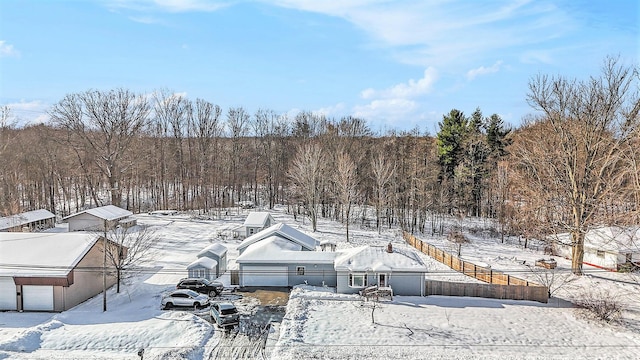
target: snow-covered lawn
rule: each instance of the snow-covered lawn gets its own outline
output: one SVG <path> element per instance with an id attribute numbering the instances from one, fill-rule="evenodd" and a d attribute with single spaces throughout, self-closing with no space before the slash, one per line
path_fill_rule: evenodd
<path id="1" fill-rule="evenodd" d="M 581 289 L 602 288 L 628 301 L 627 322 L 608 324 L 584 319 L 567 301 L 555 298 L 548 304 L 531 302 L 449 297 L 396 297 L 391 301 L 383 301 L 373 312 L 375 322 L 371 322 L 372 303 L 362 302 L 357 296 L 336 294 L 330 289 L 297 288 L 293 290 L 279 334 L 270 334 L 267 351 L 274 359 L 334 358 L 339 359 L 384 358 L 634 358 L 640 350 L 640 329 L 637 304 L 639 292 L 637 282 L 623 274 L 589 271 L 589 275 L 576 279 L 557 293 L 567 300 Z M 229 248 L 228 257 L 232 260 L 236 257 L 239 240 L 217 237 L 219 232 L 241 224 L 248 211 L 218 219 L 181 214 L 173 216 L 137 214 L 139 223 L 153 227 L 159 238 L 153 263 L 137 278 L 124 285 L 119 295 L 112 288 L 108 292 L 108 312 L 102 312 L 102 295 L 61 314 L 0 312 L 0 359 L 139 359 L 137 352 L 144 348 L 144 359 L 207 359 L 223 336 L 208 320 L 205 311 L 164 311 L 159 308 L 162 293 L 173 289 L 178 280 L 187 275 L 186 266 L 195 259 L 196 253 L 214 241 L 219 241 Z M 461 249 L 464 258 L 489 264 L 495 269 L 534 278 L 535 274 L 525 265 L 542 256 L 539 252 L 501 243 L 497 239 L 478 237 Z M 407 247 L 397 230 L 386 230 L 379 234 L 373 229 L 362 228 L 356 224 L 350 226 L 350 242 L 345 242 L 343 225 L 321 218 L 315 237 L 320 240 L 334 240 L 341 249 L 365 244 L 382 245 L 393 242 L 395 247 Z M 437 280 L 477 282 L 424 255 L 430 278 Z M 272 212 L 274 218 L 311 234 L 309 222 L 295 221 L 284 207 Z M 439 246 L 449 246 L 442 237 L 419 237 Z M 558 258 L 559 274 L 567 274 L 568 260 Z M 249 301 L 240 304 L 243 311 L 250 312 L 254 302 Z M 227 273 L 220 279 L 228 285 L 230 277 Z"/>
<path id="2" fill-rule="evenodd" d="M 585 358 L 594 359 L 637 358 L 640 344 L 640 334 L 619 328 L 586 321 L 577 316 L 569 303 L 554 301 L 548 304 L 526 301 L 499 300 L 462 297 L 458 298 L 437 296 L 423 297 L 394 297 L 393 301 L 378 303 L 376 308 L 355 296 L 339 295 L 325 289 L 299 287 L 292 291 L 284 320 L 280 327 L 280 337 L 272 352 L 272 359 L 433 359 L 523 358 L 530 359 L 568 359 Z"/>

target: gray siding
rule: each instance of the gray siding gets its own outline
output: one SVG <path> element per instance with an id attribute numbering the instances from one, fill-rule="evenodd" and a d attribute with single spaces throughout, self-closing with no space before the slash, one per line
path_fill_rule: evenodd
<path id="1" fill-rule="evenodd" d="M 306 284 L 314 286 L 323 286 L 336 287 L 336 273 L 333 264 L 294 264 L 296 265 L 288 264 L 281 264 L 289 266 L 288 267 L 289 286 L 293 286 L 301 284 Z M 305 275 L 297 275 L 297 269 L 300 265 L 305 268 Z"/>
<path id="2" fill-rule="evenodd" d="M 393 290 L 393 295 L 414 296 L 422 296 L 424 287 L 424 273 L 402 272 L 394 272 L 392 273 L 388 273 L 388 284 Z M 355 288 L 349 286 L 349 271 L 341 271 L 337 273 L 337 278 L 336 293 L 354 294 L 363 289 L 359 287 Z M 367 272 L 367 282 L 368 286 L 377 285 L 378 278 L 377 273 Z M 353 272 L 356 273 L 364 273 L 362 272 Z"/>

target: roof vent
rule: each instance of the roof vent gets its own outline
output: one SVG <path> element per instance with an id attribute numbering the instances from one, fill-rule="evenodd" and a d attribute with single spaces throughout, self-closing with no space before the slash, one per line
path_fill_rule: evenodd
<path id="1" fill-rule="evenodd" d="M 389 253 L 393 253 L 393 249 L 391 241 L 390 243 L 388 243 L 386 251 Z"/>

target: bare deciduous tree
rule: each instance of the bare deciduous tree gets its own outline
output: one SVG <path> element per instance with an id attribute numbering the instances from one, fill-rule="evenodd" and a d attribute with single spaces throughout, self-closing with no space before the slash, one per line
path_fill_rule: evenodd
<path id="1" fill-rule="evenodd" d="M 623 166 L 622 151 L 637 132 L 640 121 L 640 99 L 637 93 L 637 73 L 630 67 L 620 65 L 618 59 L 610 58 L 605 61 L 601 76 L 584 81 L 570 80 L 560 76 L 552 78 L 544 75 L 536 76 L 529 84 L 528 103 L 544 115 L 533 124 L 545 131 L 535 132 L 541 136 L 526 136 L 515 149 L 515 158 L 519 167 L 537 179 L 524 185 L 535 187 L 534 192 L 549 199 L 562 215 L 556 218 L 561 229 L 570 232 L 572 237 L 572 271 L 576 274 L 582 274 L 585 233 L 591 228 L 598 225 L 604 204 L 617 195 L 628 169 Z"/>
<path id="2" fill-rule="evenodd" d="M 89 161 L 90 159 L 107 181 L 111 195 L 111 204 L 120 205 L 122 195 L 120 185 L 122 175 L 132 163 L 126 158 L 134 140 L 140 133 L 148 120 L 150 107 L 145 97 L 123 89 L 107 91 L 90 90 L 83 93 L 70 94 L 52 107 L 50 114 L 53 123 L 67 130 L 69 135 L 69 143 L 75 147 L 79 154 L 83 153 Z M 81 166 L 89 171 L 87 162 L 83 162 Z"/>
<path id="3" fill-rule="evenodd" d="M 116 228 L 108 231 L 107 238 L 112 242 L 111 246 L 107 246 L 107 269 L 113 269 L 117 282 L 116 283 L 116 293 L 120 292 L 121 281 L 132 277 L 138 274 L 143 266 L 150 261 L 153 260 L 154 254 L 153 244 L 157 242 L 157 236 L 152 230 L 147 227 L 141 226 L 137 226 L 129 228 Z"/>
<path id="4" fill-rule="evenodd" d="M 376 226 L 380 234 L 382 226 L 381 221 L 381 214 L 383 205 L 387 202 L 389 188 L 388 188 L 391 181 L 394 176 L 395 170 L 395 164 L 385 156 L 382 152 L 378 152 L 372 159 L 372 164 L 371 166 L 374 183 L 374 191 L 376 211 Z"/>
<path id="5" fill-rule="evenodd" d="M 320 188 L 323 177 L 324 155 L 320 146 L 314 143 L 301 146 L 298 150 L 289 170 L 289 176 L 295 186 L 296 193 L 304 200 L 304 204 L 308 215 L 311 221 L 313 231 L 317 230 L 317 207 L 321 189 Z"/>
<path id="6" fill-rule="evenodd" d="M 358 195 L 358 182 L 357 178 L 356 165 L 348 154 L 344 152 L 337 153 L 336 164 L 336 171 L 334 175 L 334 180 L 338 198 L 342 206 L 346 231 L 346 241 L 349 242 L 349 227 L 351 208 Z"/>

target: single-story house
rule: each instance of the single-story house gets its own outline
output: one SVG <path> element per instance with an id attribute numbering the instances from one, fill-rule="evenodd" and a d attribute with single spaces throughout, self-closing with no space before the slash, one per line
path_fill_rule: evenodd
<path id="1" fill-rule="evenodd" d="M 301 246 L 301 251 L 315 251 L 319 244 L 319 241 L 312 237 L 290 226 L 283 223 L 277 223 L 243 240 L 238 247 L 239 254 L 241 254 L 251 245 L 272 236 L 276 236 L 284 239 Z"/>
<path id="2" fill-rule="evenodd" d="M 39 209 L 5 217 L 0 217 L 0 232 L 21 232 L 26 231 L 31 232 L 55 227 L 55 215 L 49 211 L 44 209 Z"/>
<path id="3" fill-rule="evenodd" d="M 103 231 L 106 223 L 107 230 L 121 226 L 127 228 L 136 225 L 136 220 L 133 216 L 132 212 L 113 205 L 107 205 L 101 207 L 85 210 L 68 216 L 62 219 L 69 223 L 69 231 Z"/>
<path id="4" fill-rule="evenodd" d="M 214 243 L 201 250 L 197 255 L 197 259 L 187 266 L 189 277 L 200 278 L 205 278 L 211 280 L 218 278 L 222 274 L 226 272 L 227 260 L 227 248 L 223 245 L 219 243 Z"/>
<path id="5" fill-rule="evenodd" d="M 584 245 L 584 254 L 583 263 L 589 265 L 609 270 L 615 271 L 619 270 L 621 266 L 640 266 L 640 227 L 623 227 L 614 226 L 592 229 L 585 234 Z M 564 233 L 553 236 L 554 246 L 555 252 L 560 256 L 571 258 L 572 254 L 571 239 L 571 233 Z"/>
<path id="6" fill-rule="evenodd" d="M 103 272 L 94 270 L 103 268 L 103 246 L 104 242 L 99 235 L 88 233 L 0 233 L 0 285 L 0 310 L 29 311 L 65 311 L 102 292 L 103 286 Z M 107 286 L 112 286 L 117 280 L 110 274 L 107 278 Z"/>
<path id="7" fill-rule="evenodd" d="M 318 241 L 303 233 L 303 238 L 311 238 L 303 242 L 291 234 L 292 230 L 300 234 L 300 232 L 284 224 L 276 224 L 280 231 L 269 228 L 247 239 L 241 243 L 242 250 L 237 259 L 240 286 L 266 286 L 289 287 L 301 284 L 336 287 L 338 293 L 357 293 L 368 286 L 391 287 L 395 295 L 424 295 L 426 266 L 413 250 L 395 249 L 390 245 L 386 247 L 365 246 L 335 252 L 317 249 Z M 314 244 L 313 249 L 309 244 Z"/>
<path id="8" fill-rule="evenodd" d="M 337 278 L 336 293 L 357 293 L 364 288 L 374 285 L 381 287 L 391 287 L 395 295 L 416 296 L 425 296 L 425 275 L 427 271 L 426 265 L 413 249 L 396 249 L 390 244 L 386 246 L 363 246 L 342 252 L 336 259 L 334 266 Z"/>
<path id="9" fill-rule="evenodd" d="M 238 238 L 245 238 L 253 235 L 271 226 L 275 221 L 269 212 L 250 212 L 242 225 L 234 229 L 234 236 Z"/>

